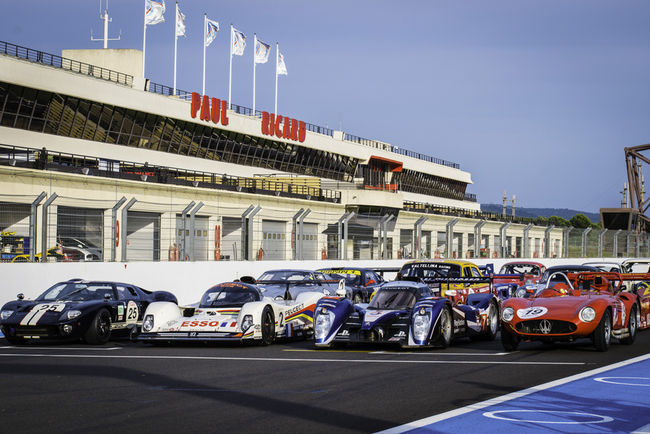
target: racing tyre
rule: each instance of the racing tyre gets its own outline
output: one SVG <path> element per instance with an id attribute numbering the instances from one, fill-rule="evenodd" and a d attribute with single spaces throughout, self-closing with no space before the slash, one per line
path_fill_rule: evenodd
<path id="1" fill-rule="evenodd" d="M 443 348 L 447 348 L 450 344 L 452 340 L 453 336 L 453 326 L 452 315 L 449 309 L 443 308 L 440 314 L 440 319 L 438 327 L 438 333 L 439 337 L 436 339 L 435 344 Z"/>
<path id="2" fill-rule="evenodd" d="M 638 307 L 635 303 L 631 309 L 629 318 L 628 323 L 628 328 L 629 336 L 625 338 L 621 339 L 621 342 L 628 345 L 633 343 L 636 337 L 640 320 L 640 316 Z"/>
<path id="3" fill-rule="evenodd" d="M 110 339 L 111 333 L 111 320 L 109 312 L 105 309 L 101 309 L 95 316 L 84 335 L 84 341 L 89 344 L 94 345 L 105 344 Z"/>
<path id="4" fill-rule="evenodd" d="M 10 345 L 20 345 L 25 344 L 25 339 L 18 337 L 5 335 L 4 337 Z"/>
<path id="5" fill-rule="evenodd" d="M 363 302 L 363 299 L 361 294 L 360 293 L 356 293 L 353 298 L 353 304 L 358 304 Z"/>
<path id="6" fill-rule="evenodd" d="M 600 322 L 593 333 L 593 339 L 594 345 L 598 351 L 603 352 L 608 350 L 610 344 L 612 327 L 611 316 L 609 310 L 606 310 L 603 315 Z"/>
<path id="7" fill-rule="evenodd" d="M 499 327 L 499 311 L 495 302 L 491 302 L 487 314 L 487 318 L 486 331 L 483 336 L 485 340 L 493 341 L 496 337 Z"/>
<path id="8" fill-rule="evenodd" d="M 269 345 L 274 342 L 275 336 L 275 326 L 274 315 L 272 310 L 270 306 L 266 306 L 263 311 L 261 317 L 262 345 Z"/>
<path id="9" fill-rule="evenodd" d="M 502 345 L 505 351 L 510 352 L 516 350 L 519 344 L 520 338 L 516 335 L 512 334 L 503 327 L 501 329 L 501 339 Z"/>

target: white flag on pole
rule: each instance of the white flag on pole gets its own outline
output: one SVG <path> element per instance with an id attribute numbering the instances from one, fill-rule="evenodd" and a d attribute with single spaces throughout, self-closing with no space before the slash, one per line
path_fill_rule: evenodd
<path id="1" fill-rule="evenodd" d="M 280 53 L 278 53 L 277 74 L 280 75 L 288 75 L 287 69 L 286 66 L 283 55 Z"/>
<path id="2" fill-rule="evenodd" d="M 255 63 L 267 63 L 269 57 L 270 51 L 270 45 L 266 44 L 262 42 L 258 39 L 256 40 L 255 55 Z"/>
<path id="3" fill-rule="evenodd" d="M 177 14 L 176 21 L 176 36 L 186 36 L 186 27 L 185 18 L 186 18 L 184 14 L 179 11 L 178 5 L 176 9 Z"/>
<path id="4" fill-rule="evenodd" d="M 241 32 L 233 28 L 232 29 L 232 54 L 235 55 L 242 56 L 244 52 L 246 45 L 246 36 Z"/>
<path id="5" fill-rule="evenodd" d="M 206 30 L 206 34 L 204 38 L 204 42 L 206 47 L 210 45 L 216 37 L 219 30 L 219 22 L 208 19 L 205 19 L 207 20 Z"/>
<path id="6" fill-rule="evenodd" d="M 145 25 L 153 25 L 164 22 L 165 5 L 164 1 L 146 0 L 145 3 Z"/>

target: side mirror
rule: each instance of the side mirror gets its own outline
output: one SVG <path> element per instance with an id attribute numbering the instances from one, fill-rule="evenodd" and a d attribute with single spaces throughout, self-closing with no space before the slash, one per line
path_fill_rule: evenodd
<path id="1" fill-rule="evenodd" d="M 345 289 L 338 288 L 336 291 L 336 295 L 340 297 L 345 297 L 347 294 Z"/>
<path id="2" fill-rule="evenodd" d="M 19 293 L 17 296 L 18 301 L 19 300 L 23 300 L 24 299 L 24 295 L 23 293 Z"/>
<path id="3" fill-rule="evenodd" d="M 105 294 L 104 295 L 104 300 L 106 301 L 110 301 L 112 297 L 111 296 L 111 295 L 107 293 Z"/>

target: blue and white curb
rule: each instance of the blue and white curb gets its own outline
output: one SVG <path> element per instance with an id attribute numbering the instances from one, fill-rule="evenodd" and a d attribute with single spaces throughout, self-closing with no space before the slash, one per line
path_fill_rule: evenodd
<path id="1" fill-rule="evenodd" d="M 644 397 L 650 392 L 650 354 L 635 358 L 561 379 L 423 419 L 383 431 L 382 433 L 427 432 L 448 433 L 467 432 L 470 427 L 486 433 L 535 433 L 549 430 L 566 433 L 603 432 L 617 432 L 650 433 L 650 401 Z"/>

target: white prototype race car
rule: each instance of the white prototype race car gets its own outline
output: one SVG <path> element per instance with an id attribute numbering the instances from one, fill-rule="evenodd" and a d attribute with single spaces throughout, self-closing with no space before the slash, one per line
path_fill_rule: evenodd
<path id="1" fill-rule="evenodd" d="M 278 300 L 263 296 L 258 286 L 241 282 L 229 282 L 215 285 L 206 291 L 197 307 L 184 307 L 168 302 L 155 302 L 150 304 L 145 311 L 142 328 L 137 340 L 146 341 L 257 341 L 267 345 L 273 342 L 276 338 L 311 335 L 313 330 L 313 316 L 316 302 L 325 295 L 321 292 L 305 292 L 298 294 L 295 300 Z"/>

